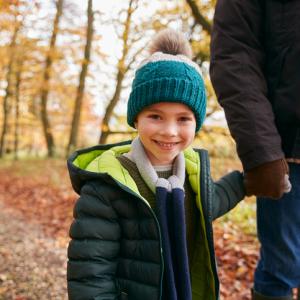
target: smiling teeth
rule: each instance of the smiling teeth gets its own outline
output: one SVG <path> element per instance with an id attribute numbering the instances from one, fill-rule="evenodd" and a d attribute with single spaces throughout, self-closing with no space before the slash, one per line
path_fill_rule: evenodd
<path id="1" fill-rule="evenodd" d="M 175 145 L 178 143 L 167 143 L 157 142 L 158 144 L 164 147 L 170 147 Z"/>

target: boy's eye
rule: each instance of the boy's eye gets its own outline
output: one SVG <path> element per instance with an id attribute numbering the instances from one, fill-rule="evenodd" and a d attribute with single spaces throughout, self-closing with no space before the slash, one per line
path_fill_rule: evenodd
<path id="1" fill-rule="evenodd" d="M 180 117 L 179 121 L 181 122 L 185 122 L 192 121 L 192 118 L 190 117 Z"/>
<path id="2" fill-rule="evenodd" d="M 152 114 L 147 117 L 155 120 L 158 120 L 162 118 L 157 114 Z"/>

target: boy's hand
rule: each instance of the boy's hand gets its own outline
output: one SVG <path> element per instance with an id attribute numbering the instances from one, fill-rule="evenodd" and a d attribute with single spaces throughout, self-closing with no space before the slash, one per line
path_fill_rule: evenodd
<path id="1" fill-rule="evenodd" d="M 289 191 L 291 187 L 287 184 L 289 183 L 288 178 L 286 182 L 286 176 L 289 172 L 288 165 L 284 158 L 279 160 L 268 162 L 258 166 L 245 172 L 244 182 L 247 196 L 255 195 L 261 197 L 267 197 L 277 199 L 281 198 L 284 193 Z"/>

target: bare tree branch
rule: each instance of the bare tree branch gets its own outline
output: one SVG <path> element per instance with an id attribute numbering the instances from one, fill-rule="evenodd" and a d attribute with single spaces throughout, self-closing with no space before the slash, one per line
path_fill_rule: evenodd
<path id="1" fill-rule="evenodd" d="M 196 1 L 192 0 L 186 0 L 186 1 L 189 6 L 196 21 L 199 25 L 201 25 L 203 29 L 209 33 L 210 36 L 212 31 L 212 26 L 210 22 L 201 14 L 199 9 L 196 3 Z"/>
<path id="2" fill-rule="evenodd" d="M 135 61 L 137 56 L 145 50 L 145 48 L 141 47 L 143 48 L 141 48 L 137 51 L 136 51 L 132 57 L 132 58 L 128 64 L 127 64 L 125 73 L 129 70 L 133 62 L 134 63 Z"/>

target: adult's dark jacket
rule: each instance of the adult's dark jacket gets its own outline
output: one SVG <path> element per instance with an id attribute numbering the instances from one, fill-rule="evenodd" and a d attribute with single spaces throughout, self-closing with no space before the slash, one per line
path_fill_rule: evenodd
<path id="1" fill-rule="evenodd" d="M 225 111 L 226 117 L 231 133 L 237 144 L 237 151 L 246 170 L 266 162 L 276 160 L 284 157 L 291 158 L 300 158 L 300 0 L 218 0 L 216 7 L 211 42 L 211 62 L 210 71 L 211 79 L 219 101 Z"/>
<path id="2" fill-rule="evenodd" d="M 71 240 L 68 250 L 68 266 L 67 275 L 69 300 L 161 300 L 164 265 L 161 243 L 160 227 L 153 209 L 141 195 L 133 179 L 116 157 L 129 151 L 131 146 L 126 143 L 113 145 L 97 146 L 75 152 L 68 161 L 68 165 L 73 188 L 80 196 L 74 208 L 74 221 L 71 226 L 70 232 Z M 186 165 L 187 177 L 195 194 L 195 199 L 197 207 L 197 223 L 195 230 L 195 241 L 193 257 L 190 257 L 193 300 L 219 300 L 219 283 L 217 274 L 213 242 L 212 221 L 234 207 L 244 196 L 243 179 L 240 172 L 235 171 L 215 182 L 211 181 L 208 156 L 206 151 L 195 151 L 191 148 L 184 151 Z"/>

